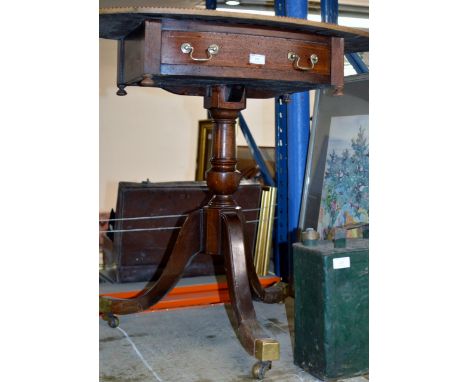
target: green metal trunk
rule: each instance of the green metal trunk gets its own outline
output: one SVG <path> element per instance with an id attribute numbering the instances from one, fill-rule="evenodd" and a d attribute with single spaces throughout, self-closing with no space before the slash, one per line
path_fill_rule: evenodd
<path id="1" fill-rule="evenodd" d="M 295 329 L 294 362 L 314 376 L 326 380 L 350 377 L 367 373 L 368 369 L 368 246 L 368 239 L 346 239 L 346 248 L 334 248 L 333 242 L 320 240 L 316 246 L 305 246 L 300 243 L 293 244 L 293 252 L 295 299 Z"/>

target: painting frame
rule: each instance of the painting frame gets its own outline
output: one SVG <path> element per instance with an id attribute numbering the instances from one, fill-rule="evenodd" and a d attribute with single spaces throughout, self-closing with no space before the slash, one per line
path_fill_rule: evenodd
<path id="1" fill-rule="evenodd" d="M 243 178 L 248 179 L 253 179 L 258 180 L 264 184 L 266 183 L 263 178 L 259 169 L 258 164 L 255 160 L 252 154 L 250 147 L 247 145 L 237 145 L 236 149 L 237 169 L 243 174 Z M 275 178 L 276 164 L 275 166 L 276 156 L 276 148 L 273 146 L 257 146 L 263 158 L 269 172 L 274 180 Z"/>
<path id="2" fill-rule="evenodd" d="M 302 231 L 307 228 L 312 228 L 319 230 L 321 209 L 325 175 L 328 155 L 332 122 L 338 118 L 363 115 L 369 115 L 369 77 L 367 73 L 345 77 L 345 91 L 343 96 L 333 96 L 333 89 L 321 89 L 316 92 L 305 174 L 303 188 L 299 221 L 299 227 Z M 324 236 L 323 232 L 319 232 L 322 239 L 330 239 Z"/>
<path id="3" fill-rule="evenodd" d="M 199 120 L 198 125 L 198 140 L 197 157 L 196 164 L 195 181 L 202 181 L 206 180 L 205 174 L 211 166 L 210 162 L 213 144 L 214 120 L 210 119 L 206 119 L 204 120 Z"/>

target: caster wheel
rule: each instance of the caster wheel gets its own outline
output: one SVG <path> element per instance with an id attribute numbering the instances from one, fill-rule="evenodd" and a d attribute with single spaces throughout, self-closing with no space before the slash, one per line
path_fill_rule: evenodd
<path id="1" fill-rule="evenodd" d="M 252 366 L 252 375 L 255 379 L 262 380 L 263 380 L 267 371 L 271 369 L 272 365 L 271 361 L 267 361 L 263 362 L 258 362 Z"/>
<path id="2" fill-rule="evenodd" d="M 114 315 L 109 315 L 107 318 L 107 322 L 110 327 L 113 328 L 117 328 L 119 325 L 119 318 Z"/>

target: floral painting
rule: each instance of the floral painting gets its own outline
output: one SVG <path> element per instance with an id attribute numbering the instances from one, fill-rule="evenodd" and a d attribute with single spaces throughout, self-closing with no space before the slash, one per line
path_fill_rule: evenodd
<path id="1" fill-rule="evenodd" d="M 331 239 L 331 231 L 333 227 L 357 223 L 368 223 L 369 205 L 369 155 L 368 134 L 369 120 L 368 115 L 352 115 L 354 116 L 335 117 L 331 119 L 330 131 L 319 215 L 318 230 L 322 239 Z"/>

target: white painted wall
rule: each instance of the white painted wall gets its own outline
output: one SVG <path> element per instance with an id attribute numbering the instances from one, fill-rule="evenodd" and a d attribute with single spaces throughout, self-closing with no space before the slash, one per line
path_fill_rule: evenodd
<path id="1" fill-rule="evenodd" d="M 139 182 L 148 178 L 153 182 L 194 180 L 196 166 L 198 121 L 206 118 L 206 111 L 203 107 L 203 97 L 178 96 L 157 88 L 127 87 L 128 96 L 120 97 L 116 95 L 116 71 L 117 41 L 100 39 L 100 193 L 99 205 L 101 211 L 108 211 L 116 205 L 118 181 L 134 181 Z M 274 111 L 274 99 L 265 100 L 247 99 L 247 109 L 242 112 L 258 146 L 275 146 Z M 237 141 L 239 145 L 246 145 L 241 132 L 238 128 Z"/>

